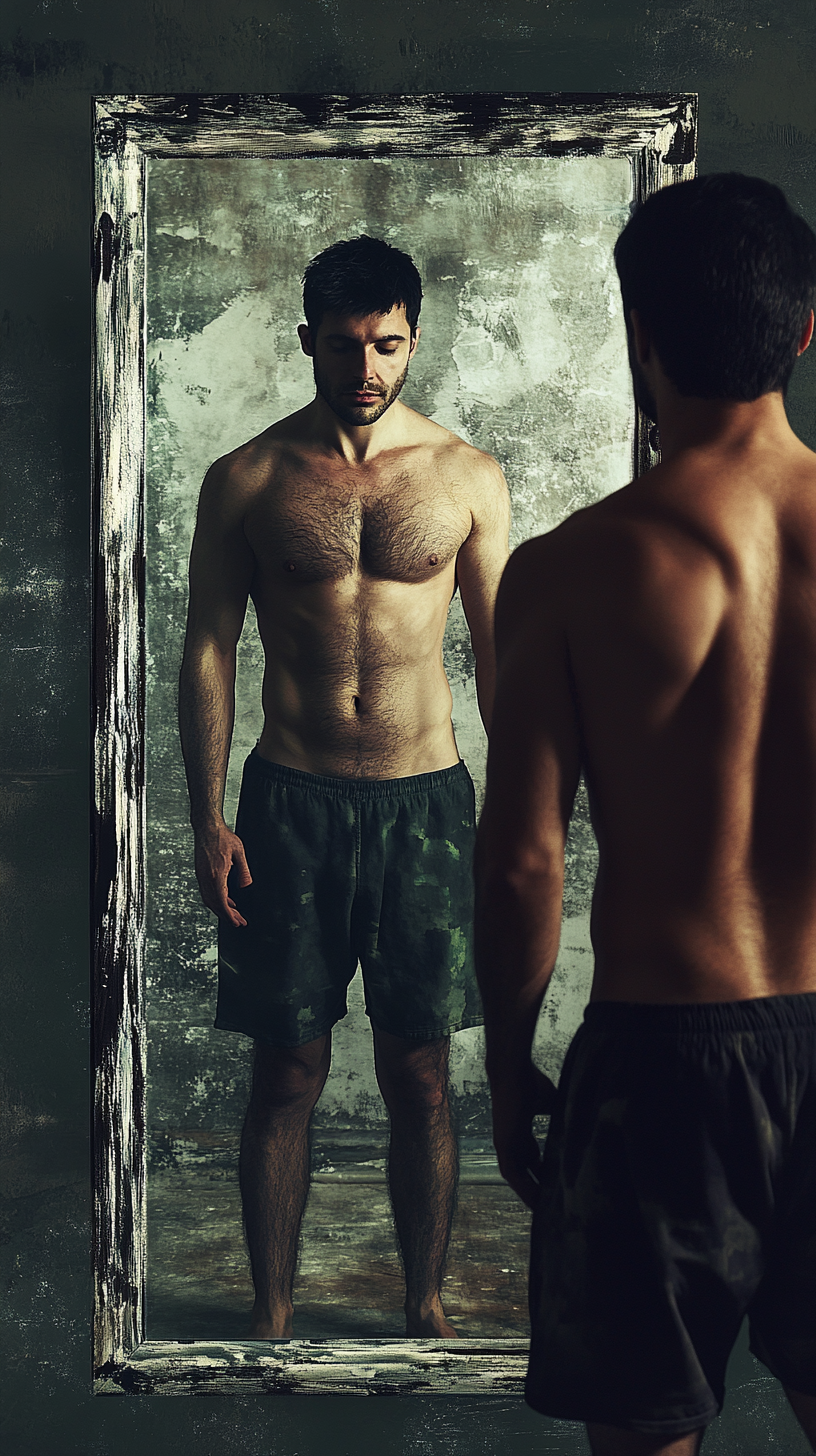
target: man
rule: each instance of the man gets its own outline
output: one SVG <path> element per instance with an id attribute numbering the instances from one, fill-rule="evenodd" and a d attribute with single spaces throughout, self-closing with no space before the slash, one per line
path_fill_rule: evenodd
<path id="1" fill-rule="evenodd" d="M 408 255 L 364 235 L 326 248 L 306 269 L 301 347 L 314 362 L 314 401 L 214 464 L 203 483 L 190 569 L 190 607 L 180 690 L 180 719 L 200 893 L 220 919 L 218 1026 L 255 1038 L 254 1082 L 241 1145 L 240 1182 L 255 1292 L 250 1334 L 259 1339 L 291 1335 L 293 1283 L 300 1225 L 309 1186 L 308 1126 L 329 1070 L 331 1028 L 346 1012 L 346 987 L 361 962 L 378 1080 L 390 1117 L 389 1186 L 406 1280 L 406 1331 L 413 1336 L 454 1336 L 439 1298 L 456 1189 L 457 1155 L 446 1084 L 450 1033 L 482 1021 L 472 964 L 471 852 L 475 823 L 473 785 L 456 747 L 441 649 L 448 607 L 458 583 L 474 646 L 480 711 L 488 724 L 494 683 L 492 624 L 496 588 L 507 557 L 509 511 L 506 484 L 496 462 L 397 399 L 419 340 L 420 278 Z M 265 653 L 262 738 L 246 763 L 235 834 L 224 823 L 222 806 L 233 718 L 236 649 L 251 594 Z"/>
<path id="2" fill-rule="evenodd" d="M 816 458 L 788 427 L 782 398 L 795 358 L 810 342 L 816 286 L 816 238 L 770 184 L 732 174 L 703 178 L 658 192 L 631 218 L 616 247 L 636 397 L 659 428 L 663 461 L 647 475 L 519 549 L 506 570 L 497 607 L 498 684 L 477 861 L 477 964 L 483 996 L 496 1145 L 501 1171 L 534 1213 L 530 1295 L 532 1340 L 526 1399 L 544 1414 L 585 1421 L 595 1456 L 691 1456 L 721 1405 L 726 1360 L 747 1311 L 754 1351 L 782 1381 L 811 1442 L 816 1435 Z M 591 919 L 596 968 L 587 1016 L 569 1051 L 557 1092 L 530 1061 L 534 1026 L 558 949 L 565 836 L 580 772 L 586 777 L 601 857 Z M 542 1160 L 531 1129 L 535 1113 L 553 1111 Z"/>

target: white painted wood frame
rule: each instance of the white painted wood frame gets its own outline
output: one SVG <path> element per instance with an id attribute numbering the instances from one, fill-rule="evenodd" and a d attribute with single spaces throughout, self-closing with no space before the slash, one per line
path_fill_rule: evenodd
<path id="1" fill-rule="evenodd" d="M 319 95 L 102 97 L 94 104 L 94 583 L 93 740 L 95 787 L 93 811 L 94 1135 L 95 1390 L 101 1394 L 256 1394 L 261 1393 L 519 1395 L 526 1367 L 527 1346 L 518 1340 L 435 1340 L 175 1342 L 145 1340 L 146 1221 L 144 944 L 145 940 L 145 165 L 147 157 L 350 157 L 500 155 L 512 157 L 626 157 L 631 162 L 634 199 L 696 174 L 696 96 L 690 95 L 451 94 L 353 97 Z M 635 474 L 653 462 L 646 425 L 639 418 L 635 430 Z"/>

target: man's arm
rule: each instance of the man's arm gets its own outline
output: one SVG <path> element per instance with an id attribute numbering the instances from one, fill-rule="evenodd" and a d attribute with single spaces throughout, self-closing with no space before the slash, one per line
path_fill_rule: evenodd
<path id="1" fill-rule="evenodd" d="M 195 869 L 204 904 L 234 925 L 246 924 L 227 894 L 227 878 L 233 863 L 237 865 L 242 886 L 252 883 L 241 842 L 228 828 L 223 818 L 223 801 L 234 717 L 236 649 L 245 616 L 254 560 L 243 530 L 243 505 L 241 495 L 232 485 L 229 466 L 221 460 L 210 469 L 202 487 L 189 571 L 189 606 L 179 694 L 179 723 L 191 808 L 191 819 L 195 840 Z"/>
<path id="2" fill-rule="evenodd" d="M 506 483 L 500 467 L 492 457 L 484 456 L 471 508 L 473 521 L 470 534 L 460 549 L 457 558 L 457 578 L 476 662 L 475 676 L 479 709 L 486 731 L 490 731 L 495 684 L 494 611 L 499 582 L 509 554 L 510 502 Z"/>
<path id="3" fill-rule="evenodd" d="M 488 759 L 486 800 L 479 827 L 475 862 L 477 974 L 484 1006 L 487 1069 L 492 1095 L 494 1142 L 502 1175 L 530 1207 L 535 1201 L 540 1154 L 531 1129 L 534 1115 L 550 1110 L 555 1087 L 532 1063 L 531 1053 L 538 1012 L 557 957 L 560 934 L 565 839 L 581 767 L 579 731 L 570 680 L 568 651 L 557 602 L 557 548 L 550 537 L 525 544 L 511 558 L 499 592 L 496 615 L 498 678 Z"/>

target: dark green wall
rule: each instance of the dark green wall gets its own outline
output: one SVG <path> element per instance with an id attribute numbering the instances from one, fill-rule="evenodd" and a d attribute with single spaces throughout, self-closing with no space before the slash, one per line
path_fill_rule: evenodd
<path id="1" fill-rule="evenodd" d="M 6 0 L 0 25 L 4 90 L 2 133 L 7 161 L 2 229 L 2 360 L 5 396 L 0 462 L 4 497 L 0 827 L 2 958 L 3 1231 L 4 1404 L 11 1456 L 126 1456 L 149 1449 L 156 1456 L 357 1456 L 501 1456 L 586 1450 L 579 1430 L 536 1419 L 518 1402 L 338 1399 L 95 1400 L 89 1395 L 88 1084 L 88 700 L 89 96 L 98 92 L 444 91 L 448 90 L 699 91 L 701 169 L 750 171 L 777 181 L 816 226 L 816 179 L 814 175 L 816 39 L 812 0 L 734 0 L 646 5 L 627 0 L 435 0 L 405 6 L 349 0 L 32 0 Z M 727 1411 L 706 1440 L 706 1456 L 790 1456 L 802 1448 L 777 1388 L 745 1354 L 736 1361 Z M 816 357 L 801 364 L 790 398 L 791 422 L 813 444 Z"/>

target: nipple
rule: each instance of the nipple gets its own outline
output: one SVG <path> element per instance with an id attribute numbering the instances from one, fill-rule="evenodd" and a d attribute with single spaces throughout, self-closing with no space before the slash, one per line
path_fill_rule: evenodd
<path id="1" fill-rule="evenodd" d="M 429 564 L 434 567 L 438 561 L 438 557 L 435 553 L 429 556 Z"/>
<path id="2" fill-rule="evenodd" d="M 296 571 L 296 564 L 289 560 L 286 564 L 286 569 L 290 572 Z"/>

